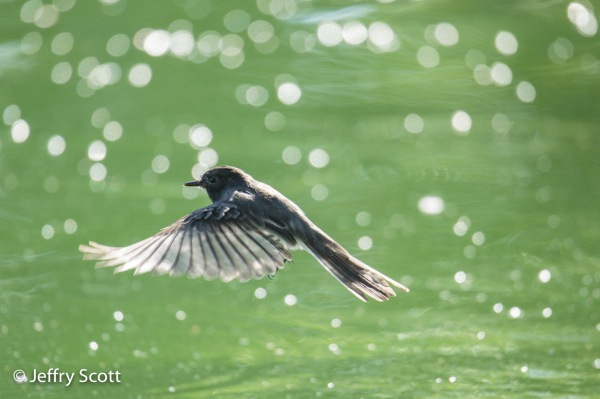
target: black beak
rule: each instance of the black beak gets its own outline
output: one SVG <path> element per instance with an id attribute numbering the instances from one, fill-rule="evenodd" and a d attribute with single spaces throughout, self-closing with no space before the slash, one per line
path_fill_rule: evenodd
<path id="1" fill-rule="evenodd" d="M 199 180 L 195 180 L 193 181 L 187 182 L 182 185 L 184 186 L 201 186 L 201 181 Z"/>

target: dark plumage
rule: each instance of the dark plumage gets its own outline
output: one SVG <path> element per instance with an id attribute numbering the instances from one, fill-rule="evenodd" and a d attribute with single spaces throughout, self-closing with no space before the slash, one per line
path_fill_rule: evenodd
<path id="1" fill-rule="evenodd" d="M 136 274 L 150 272 L 157 274 L 181 275 L 186 274 L 190 277 L 204 276 L 208 280 L 219 277 L 226 282 L 236 278 L 244 282 L 252 278 L 260 279 L 266 274 L 272 274 L 292 259 L 291 250 L 300 249 L 308 251 L 339 281 L 351 292 L 365 302 L 367 295 L 379 301 L 386 300 L 395 293 L 390 284 L 406 291 L 407 288 L 355 258 L 309 220 L 298 206 L 271 187 L 255 180 L 243 171 L 234 167 L 224 166 L 214 168 L 204 173 L 200 180 L 185 183 L 186 186 L 198 186 L 204 188 L 213 204 L 189 214 L 150 238 L 124 248 L 109 247 L 90 242 L 90 246 L 81 245 L 79 249 L 85 253 L 84 259 L 98 260 L 97 267 L 118 266 L 114 273 L 134 269 Z"/>

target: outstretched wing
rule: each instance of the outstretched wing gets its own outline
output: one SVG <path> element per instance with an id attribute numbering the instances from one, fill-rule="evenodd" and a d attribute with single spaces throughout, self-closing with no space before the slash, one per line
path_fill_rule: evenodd
<path id="1" fill-rule="evenodd" d="M 126 247 L 110 247 L 91 242 L 90 246 L 82 245 L 78 249 L 85 254 L 83 260 L 98 260 L 96 267 L 117 266 L 114 273 L 134 269 L 136 274 L 151 272 L 155 274 L 186 275 L 191 278 L 204 276 L 208 281 L 218 277 L 224 281 L 229 281 L 235 278 L 241 281 L 247 281 L 252 278 L 259 279 L 266 274 L 273 274 L 279 268 L 283 268 L 286 261 L 292 261 L 290 247 L 295 244 L 268 225 L 240 212 L 236 206 L 222 203 L 216 203 L 187 215 L 150 238 Z"/>

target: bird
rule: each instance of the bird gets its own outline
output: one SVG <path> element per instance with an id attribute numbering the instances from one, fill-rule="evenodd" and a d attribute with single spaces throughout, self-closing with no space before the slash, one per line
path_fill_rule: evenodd
<path id="1" fill-rule="evenodd" d="M 205 190 L 212 204 L 188 214 L 153 236 L 126 247 L 110 247 L 90 241 L 89 245 L 80 245 L 79 250 L 84 253 L 83 260 L 97 260 L 96 267 L 107 267 L 116 266 L 115 273 L 134 269 L 135 275 L 149 272 L 174 276 L 186 275 L 191 278 L 203 276 L 208 280 L 219 278 L 226 282 L 236 279 L 242 282 L 274 274 L 292 259 L 291 250 L 304 250 L 310 254 L 349 291 L 365 303 L 369 297 L 381 302 L 397 295 L 391 285 L 407 292 L 408 288 L 357 259 L 315 225 L 296 204 L 267 184 L 258 181 L 240 169 L 229 166 L 220 166 L 207 170 L 199 179 L 182 184 L 186 186 L 197 187 Z"/>

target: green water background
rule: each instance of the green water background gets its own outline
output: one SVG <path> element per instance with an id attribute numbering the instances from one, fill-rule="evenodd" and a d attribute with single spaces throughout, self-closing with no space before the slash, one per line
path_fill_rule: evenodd
<path id="1" fill-rule="evenodd" d="M 40 12 L 40 2 L 0 2 L 0 109 L 5 111 L 0 137 L 0 398 L 179 397 L 255 398 L 353 397 L 412 398 L 496 397 L 600 398 L 600 158 L 600 48 L 597 34 L 582 33 L 568 17 L 569 2 L 503 1 L 287 2 L 293 16 L 264 14 L 266 2 L 194 1 L 118 1 L 111 6 L 97 1 L 57 0 Z M 173 132 L 183 124 L 208 126 L 219 165 L 234 165 L 269 184 L 297 203 L 315 223 L 361 260 L 411 287 L 386 303 L 361 303 L 305 253 L 294 252 L 294 261 L 273 278 L 243 283 L 111 273 L 82 260 L 77 246 L 90 240 L 121 247 L 150 236 L 187 213 L 211 203 L 206 195 L 181 191 L 204 148 L 194 148 Z M 140 30 L 190 25 L 195 39 L 208 30 L 231 35 L 223 21 L 231 10 L 243 10 L 251 21 L 268 21 L 278 41 L 275 51 L 255 43 L 244 28 L 235 34 L 244 40 L 242 65 L 226 68 L 218 51 L 210 59 L 152 55 L 132 45 L 118 58 L 107 53 L 109 38 L 122 33 L 132 42 Z M 381 50 L 369 39 L 358 45 L 324 46 L 318 36 L 320 23 L 384 22 L 394 33 L 397 47 Z M 96 372 L 121 371 L 121 382 L 110 384 L 15 383 L 11 375 L 19 368 L 29 375 L 52 368 L 75 373 L 84 368 Z M 81 61 L 89 57 L 120 66 L 120 80 L 101 88 L 78 74 Z M 490 68 L 499 62 L 511 68 L 510 84 L 477 83 L 472 59 Z M 88 146 L 99 139 L 106 145 L 104 180 L 91 181 Z M 91 117 L 102 107 L 123 127 L 122 137 L 109 141 Z M 439 23 L 450 23 L 458 33 L 458 43 L 446 47 L 432 39 L 431 33 Z M 277 98 L 280 79 L 298 84 L 302 97 L 289 106 Z M 138 63 L 150 66 L 153 78 L 143 88 L 131 85 L 128 73 Z M 519 44 L 515 54 L 502 55 L 494 43 L 499 31 L 511 32 Z M 243 89 L 252 86 L 265 88 L 269 99 L 260 106 L 245 103 Z M 429 195 L 444 200 L 444 212 L 432 215 L 419 210 L 419 201 Z M 52 47 L 58 34 L 69 32 L 75 44 L 65 55 Z M 460 110 L 471 116 L 470 130 L 460 133 L 452 126 L 453 115 Z M 27 140 L 15 143 L 14 110 L 29 127 Z M 417 54 L 428 46 L 440 57 L 438 65 L 424 68 Z M 66 61 L 73 73 L 66 83 L 53 82 L 53 69 Z M 416 114 L 424 121 L 421 133 L 410 133 L 404 125 L 408 114 Z M 311 165 L 309 153 L 322 148 L 330 159 L 322 169 Z M 535 98 L 520 99 L 516 90 L 521 81 L 535 87 Z M 60 155 L 51 155 L 48 142 L 58 134 L 66 145 Z M 298 163 L 284 162 L 283 151 L 291 146 L 302 154 Z M 154 173 L 153 162 L 160 154 L 169 160 L 168 171 Z M 311 37 L 299 45 L 291 37 L 301 30 Z M 286 120 L 269 130 L 266 115 Z M 373 240 L 369 250 L 358 244 L 363 236 Z M 283 300 L 290 294 L 298 300 L 292 307 Z M 580 2 L 593 15 L 596 4 Z M 483 232 L 484 242 L 472 236 Z"/>

